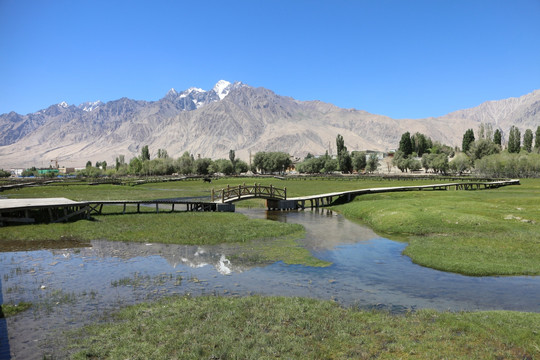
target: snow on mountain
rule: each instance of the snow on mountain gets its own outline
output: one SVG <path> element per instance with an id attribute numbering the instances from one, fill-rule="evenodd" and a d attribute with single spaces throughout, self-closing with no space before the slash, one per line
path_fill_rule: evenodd
<path id="1" fill-rule="evenodd" d="M 70 106 L 64 101 L 62 101 L 62 102 L 58 104 L 58 106 L 63 108 L 67 108 Z"/>
<path id="2" fill-rule="evenodd" d="M 101 105 L 104 103 L 99 100 L 94 102 L 88 102 L 82 103 L 77 107 L 80 109 L 86 112 L 88 112 L 92 111 L 97 108 Z"/>
<path id="3" fill-rule="evenodd" d="M 212 90 L 215 91 L 221 101 L 225 96 L 227 96 L 229 92 L 231 87 L 231 83 L 227 81 L 223 80 L 219 80 L 215 85 Z"/>

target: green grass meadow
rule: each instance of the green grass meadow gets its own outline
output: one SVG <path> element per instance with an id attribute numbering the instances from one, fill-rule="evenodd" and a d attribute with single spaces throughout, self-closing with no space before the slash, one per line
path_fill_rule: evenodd
<path id="1" fill-rule="evenodd" d="M 61 335 L 69 356 L 76 359 L 271 359 L 540 359 L 540 314 L 501 311 L 452 313 L 424 310 L 402 314 L 344 308 L 333 302 L 299 298 L 249 296 L 244 298 L 204 296 L 200 297 L 174 297 L 127 307 L 113 314 L 106 314 L 98 323 Z M 540 275 L 540 180 L 525 179 L 521 185 L 489 190 L 463 191 L 415 191 L 358 196 L 353 202 L 332 207 L 348 218 L 368 225 L 381 235 L 408 243 L 404 253 L 423 266 L 470 275 Z M 72 223 L 12 226 L 0 228 L 0 242 L 32 244 L 80 244 L 94 239 L 227 246 L 231 248 L 230 258 L 259 263 L 267 263 L 281 260 L 287 263 L 324 266 L 330 265 L 317 259 L 295 241 L 305 235 L 300 225 L 249 219 L 241 214 L 221 213 L 151 213 L 151 207 L 143 214 L 119 214 L 121 207 L 113 208 L 108 214 Z M 1 194 L 10 198 L 39 197 L 66 197 L 74 200 L 155 199 L 209 195 L 212 188 L 258 183 L 286 188 L 289 197 L 375 187 L 418 185 L 449 182 L 445 180 L 407 180 L 395 181 L 372 178 L 356 180 L 326 179 L 310 180 L 248 179 L 228 178 L 207 184 L 200 181 L 184 181 L 127 186 L 113 185 L 51 185 L 6 191 Z M 236 206 L 264 206 L 261 200 L 249 200 Z M 20 309 L 7 306 L 2 310 L 13 317 Z"/>
<path id="2" fill-rule="evenodd" d="M 532 314 L 505 312 L 445 313 L 425 310 L 403 315 L 393 315 L 380 311 L 360 311 L 353 308 L 345 309 L 333 302 L 299 298 L 269 297 L 252 296 L 243 298 L 212 297 L 193 297 L 169 298 L 153 303 L 127 307 L 114 315 L 112 322 L 87 327 L 68 334 L 74 359 L 308 359 L 535 359 L 540 353 L 540 314 Z"/>

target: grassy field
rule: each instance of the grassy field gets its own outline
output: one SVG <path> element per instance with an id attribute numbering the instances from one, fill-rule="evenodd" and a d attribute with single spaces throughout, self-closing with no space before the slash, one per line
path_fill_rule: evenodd
<path id="1" fill-rule="evenodd" d="M 478 276 L 491 275 L 540 275 L 540 269 L 540 179 L 524 179 L 521 186 L 510 186 L 498 189 L 475 191 L 431 191 L 377 194 L 357 197 L 354 202 L 334 207 L 348 218 L 359 220 L 368 225 L 380 234 L 391 239 L 407 241 L 409 245 L 404 252 L 417 264 L 446 271 Z"/>
<path id="2" fill-rule="evenodd" d="M 540 210 L 540 179 L 524 179 L 521 186 L 511 186 L 498 189 L 475 191 L 422 191 L 376 194 L 359 196 L 351 203 L 333 207 L 348 218 L 363 222 L 382 235 L 391 239 L 409 242 L 404 253 L 423 266 L 470 275 L 540 275 Z M 7 239 L 52 238 L 78 237 L 82 239 L 105 238 L 113 240 L 188 243 L 212 241 L 213 235 L 217 241 L 241 241 L 269 237 L 261 223 L 248 221 L 230 222 L 225 214 L 175 214 L 144 215 L 133 215 L 96 217 L 98 223 L 82 222 L 73 224 L 42 226 L 25 226 L 1 230 L 0 238 Z M 449 180 L 383 180 L 375 178 L 296 180 L 282 180 L 274 178 L 226 178 L 207 183 L 201 180 L 154 183 L 133 186 L 111 185 L 62 185 L 57 184 L 6 191 L 2 194 L 11 198 L 32 197 L 66 197 L 74 200 L 121 199 L 151 199 L 202 196 L 209 196 L 212 187 L 217 190 L 228 186 L 257 183 L 287 188 L 288 197 L 365 188 L 431 184 L 445 182 Z M 218 224 L 212 229 L 190 219 L 211 217 Z M 238 206 L 263 206 L 264 202 L 260 200 L 241 201 Z M 265 250 L 276 255 L 285 253 L 274 248 Z M 293 234 L 299 230 L 288 226 L 289 233 Z M 278 236 L 283 236 L 283 231 L 276 229 Z M 273 224 L 277 228 L 284 225 Z"/>
<path id="3" fill-rule="evenodd" d="M 75 358 L 140 358 L 151 359 L 174 358 L 196 359 L 203 358 L 263 358 L 406 359 L 534 359 L 540 357 L 540 314 L 511 312 L 444 313 L 424 310 L 403 315 L 345 309 L 331 302 L 308 299 L 254 296 L 245 298 L 199 297 L 168 298 L 157 302 L 127 307 L 103 323 L 86 327 L 66 335 L 65 342 Z M 540 180 L 522 180 L 523 185 L 483 191 L 433 191 L 390 193 L 360 196 L 351 203 L 334 207 L 347 217 L 367 224 L 383 236 L 410 243 L 404 252 L 417 263 L 434 268 L 473 275 L 491 275 L 540 274 L 540 204 Z M 229 243 L 234 251 L 229 256 L 256 262 L 283 261 L 318 266 L 329 265 L 314 258 L 293 240 L 303 236 L 303 229 L 295 225 L 248 219 L 239 214 L 210 213 L 158 214 L 96 215 L 95 220 L 53 225 L 29 225 L 1 228 L 0 237 L 4 242 L 65 241 L 83 241 L 102 238 L 113 240 L 199 244 Z M 210 189 L 247 183 L 253 183 L 253 179 L 224 179 L 208 184 L 197 181 L 159 183 L 134 186 L 103 185 L 49 186 L 7 191 L 1 195 L 11 197 L 66 197 L 76 200 L 107 199 L 150 199 L 209 195 Z M 428 184 L 448 181 L 410 180 L 406 181 L 354 180 L 299 180 L 257 179 L 258 183 L 288 188 L 288 197 L 362 188 Z M 250 201 L 243 204 L 260 206 L 262 201 Z"/>
<path id="4" fill-rule="evenodd" d="M 168 298 L 155 303 L 127 307 L 113 316 L 113 322 L 90 326 L 69 334 L 67 339 L 74 359 L 265 359 L 276 358 L 301 359 L 533 359 L 540 355 L 540 314 L 532 314 L 505 312 L 447 313 L 420 311 L 403 315 L 393 315 L 378 311 L 369 312 L 342 308 L 332 302 L 298 298 L 266 297 L 253 296 L 244 298 L 206 297 Z"/>

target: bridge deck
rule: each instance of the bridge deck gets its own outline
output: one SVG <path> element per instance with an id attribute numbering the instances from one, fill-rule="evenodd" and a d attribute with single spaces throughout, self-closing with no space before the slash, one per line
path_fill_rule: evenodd
<path id="1" fill-rule="evenodd" d="M 52 223 L 84 218 L 89 218 L 93 214 L 103 214 L 103 205 L 123 205 L 123 209 L 122 213 L 126 214 L 128 205 L 136 207 L 136 212 L 141 213 L 141 205 L 146 206 L 155 205 L 155 212 L 166 211 L 172 212 L 179 211 L 219 211 L 234 212 L 234 205 L 228 204 L 218 204 L 206 201 L 172 200 L 107 200 L 75 201 L 65 198 L 31 198 L 29 199 L 0 199 L 0 226 L 12 223 Z M 184 209 L 175 208 L 176 205 L 185 205 Z M 171 205 L 166 209 L 160 208 L 160 205 Z"/>
<path id="2" fill-rule="evenodd" d="M 0 199 L 0 227 L 7 223 L 22 223 L 51 222 L 61 222 L 76 218 L 85 218 L 89 217 L 90 208 L 86 202 L 79 202 L 64 198 L 32 198 L 28 199 Z"/>
<path id="3" fill-rule="evenodd" d="M 288 198 L 289 203 L 284 203 L 285 209 L 289 209 L 294 204 L 294 208 L 304 208 L 307 201 L 310 201 L 310 208 L 330 205 L 335 197 L 344 198 L 349 202 L 354 196 L 375 193 L 394 192 L 429 189 L 438 190 L 447 190 L 453 186 L 457 190 L 462 190 L 481 189 L 496 188 L 509 185 L 519 185 L 519 179 L 510 180 L 489 182 L 458 182 L 428 185 L 408 186 L 390 187 L 370 188 L 345 191 L 306 196 Z M 270 207 L 279 208 L 279 203 L 273 202 Z"/>
<path id="4" fill-rule="evenodd" d="M 79 202 L 75 201 L 65 198 L 30 198 L 28 199 L 0 199 L 0 212 L 3 211 L 7 212 L 8 211 L 17 210 L 34 209 L 55 206 L 63 207 L 64 206 L 69 206 L 86 205 L 86 202 Z"/>

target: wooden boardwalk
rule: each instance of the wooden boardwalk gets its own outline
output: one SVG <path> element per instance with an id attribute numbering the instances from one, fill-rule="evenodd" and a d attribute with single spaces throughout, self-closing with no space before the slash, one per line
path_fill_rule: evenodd
<path id="1" fill-rule="evenodd" d="M 234 211 L 234 207 L 221 206 L 215 202 L 195 201 L 173 200 L 99 200 L 94 201 L 88 201 L 90 208 L 91 214 L 102 214 L 104 205 L 123 205 L 123 214 L 127 213 L 127 207 L 131 206 L 136 208 L 135 213 L 141 213 L 141 205 L 147 207 L 151 206 L 155 208 L 156 213 L 160 213 L 160 205 L 165 205 L 170 206 L 170 209 L 161 209 L 162 212 L 170 212 L 181 211 L 185 212 L 200 211 Z"/>
<path id="2" fill-rule="evenodd" d="M 90 214 L 90 208 L 87 202 L 78 202 L 63 198 L 35 198 L 31 199 L 0 199 L 0 227 L 7 223 L 34 223 L 41 222 L 54 223 L 83 218 L 89 218 Z"/>
<path id="3" fill-rule="evenodd" d="M 163 212 L 176 212 L 209 211 L 234 212 L 235 208 L 233 204 L 219 204 L 214 202 L 194 201 L 172 200 L 108 200 L 74 201 L 64 198 L 35 198 L 31 199 L 0 199 L 0 226 L 7 225 L 13 223 L 23 223 L 27 224 L 38 223 L 52 223 L 63 222 L 82 219 L 88 219 L 93 215 L 102 215 L 104 206 L 123 206 L 122 214 L 126 214 L 129 206 L 135 210 L 131 212 L 141 213 L 141 206 L 150 207 L 155 207 L 156 213 Z M 164 205 L 168 208 L 165 209 L 159 207 Z"/>
<path id="4" fill-rule="evenodd" d="M 290 209 L 302 209 L 306 208 L 306 204 L 309 203 L 308 207 L 315 208 L 332 205 L 336 202 L 349 202 L 355 197 L 359 195 L 392 192 L 430 190 L 448 190 L 453 188 L 456 190 L 468 190 L 491 189 L 511 185 L 519 185 L 520 181 L 517 179 L 510 180 L 487 182 L 460 182 L 428 185 L 410 186 L 388 187 L 372 188 L 338 192 L 307 196 L 290 198 L 283 202 L 273 201 L 268 205 L 269 209 L 283 210 Z"/>

